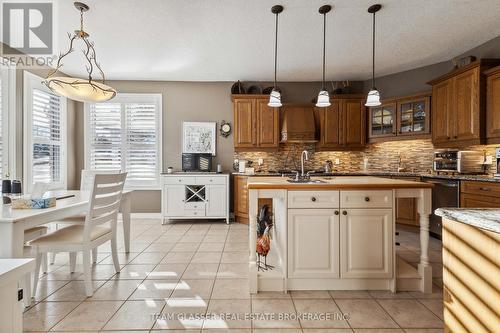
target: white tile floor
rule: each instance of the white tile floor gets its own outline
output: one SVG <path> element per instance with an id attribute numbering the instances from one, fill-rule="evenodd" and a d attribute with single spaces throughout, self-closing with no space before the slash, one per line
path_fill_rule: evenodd
<path id="1" fill-rule="evenodd" d="M 431 295 L 409 292 L 393 294 L 387 292 L 343 291 L 292 292 L 288 294 L 268 292 L 250 296 L 248 289 L 247 250 L 248 229 L 246 225 L 202 222 L 178 223 L 162 226 L 158 220 L 144 220 L 134 219 L 132 225 L 131 254 L 120 253 L 121 273 L 114 274 L 108 247 L 100 248 L 98 264 L 94 268 L 94 297 L 85 298 L 80 266 L 76 273 L 70 274 L 66 255 L 61 253 L 47 275 L 42 276 L 35 304 L 24 315 L 25 332 L 99 332 L 103 331 L 150 332 L 206 332 L 258 333 L 277 332 L 281 333 L 408 332 L 438 333 L 442 331 L 442 296 L 439 276 L 436 281 L 435 292 Z M 402 230 L 398 239 L 401 243 L 398 252 L 412 263 L 418 262 L 418 235 Z M 249 313 L 282 313 L 290 316 L 281 320 L 250 319 L 235 315 Z M 440 266 L 440 243 L 431 240 L 431 259 L 435 268 Z M 297 319 L 296 314 L 313 314 L 332 313 L 337 315 L 336 320 L 320 320 L 316 317 Z M 349 315 L 347 320 L 342 319 L 343 314 Z M 219 314 L 231 314 L 223 317 Z"/>

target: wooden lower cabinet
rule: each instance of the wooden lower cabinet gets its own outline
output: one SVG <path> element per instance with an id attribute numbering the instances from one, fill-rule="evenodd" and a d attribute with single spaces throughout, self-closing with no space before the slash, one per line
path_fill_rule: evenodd
<path id="1" fill-rule="evenodd" d="M 288 257 L 288 278 L 339 278 L 339 219 L 338 210 L 330 209 L 288 209 L 288 244 L 289 248 Z"/>
<path id="2" fill-rule="evenodd" d="M 470 225 L 445 219 L 443 220 L 443 299 L 445 332 L 472 332 L 477 333 L 498 332 L 500 327 L 500 316 L 498 311 L 500 302 L 500 247 L 500 234 L 474 227 Z"/>
<path id="3" fill-rule="evenodd" d="M 500 183 L 487 182 L 473 181 L 461 181 L 460 206 L 462 208 L 500 208 Z"/>
<path id="4" fill-rule="evenodd" d="M 234 213 L 236 222 L 248 224 L 248 193 L 247 182 L 248 176 L 235 175 L 234 178 Z"/>
<path id="5" fill-rule="evenodd" d="M 340 273 L 342 278 L 387 278 L 392 276 L 393 230 L 392 209 L 342 209 L 340 221 L 340 253 L 341 271 Z"/>
<path id="6" fill-rule="evenodd" d="M 419 215 L 417 211 L 417 204 L 416 199 L 412 198 L 397 198 L 396 201 L 396 219 L 395 223 L 402 224 L 413 226 L 420 226 L 419 219 Z M 419 182 L 421 177 L 392 177 L 390 178 L 411 181 L 415 181 Z"/>

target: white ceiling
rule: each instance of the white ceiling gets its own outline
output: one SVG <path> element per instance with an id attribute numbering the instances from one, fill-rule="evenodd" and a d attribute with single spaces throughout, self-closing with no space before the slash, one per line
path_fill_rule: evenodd
<path id="1" fill-rule="evenodd" d="M 365 80 L 371 77 L 371 31 L 372 17 L 366 9 L 377 0 L 113 0 L 86 0 L 91 9 L 86 15 L 85 26 L 95 44 L 99 60 L 109 79 L 138 80 L 197 81 L 273 80 L 274 15 L 269 11 L 273 4 L 281 4 L 286 8 L 280 16 L 278 81 L 319 81 L 321 77 L 322 33 L 322 18 L 317 9 L 325 3 L 334 6 L 327 18 L 327 80 Z M 383 7 L 377 15 L 377 76 L 398 72 L 447 60 L 500 35 L 500 6 L 498 0 L 379 0 Z M 57 0 L 57 27 L 58 49 L 67 49 L 67 33 L 79 26 L 79 15 L 70 0 Z M 63 71 L 73 75 L 86 75 L 81 52 L 77 52 L 67 57 Z"/>

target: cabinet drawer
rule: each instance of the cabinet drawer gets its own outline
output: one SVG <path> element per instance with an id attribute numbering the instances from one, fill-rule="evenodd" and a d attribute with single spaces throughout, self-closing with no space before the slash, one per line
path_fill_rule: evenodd
<path id="1" fill-rule="evenodd" d="M 196 177 L 196 185 L 202 185 L 217 184 L 222 185 L 226 184 L 226 177 L 219 177 L 213 176 L 215 177 Z"/>
<path id="2" fill-rule="evenodd" d="M 460 206 L 462 208 L 500 208 L 500 197 L 492 197 L 484 195 L 479 195 L 466 193 L 462 193 L 460 197 L 461 201 Z"/>
<path id="3" fill-rule="evenodd" d="M 206 204 L 203 202 L 189 202 L 185 203 L 185 209 L 190 210 L 194 210 L 205 209 Z"/>
<path id="4" fill-rule="evenodd" d="M 170 177 L 164 177 L 164 181 L 163 179 L 164 184 L 189 184 L 194 185 L 196 180 L 196 178 L 194 177 L 172 177 L 168 176 Z"/>
<path id="5" fill-rule="evenodd" d="M 500 197 L 500 183 L 487 182 L 473 181 L 461 181 L 461 193 L 468 193 L 478 195 L 496 197 Z"/>
<path id="6" fill-rule="evenodd" d="M 184 209 L 184 217 L 203 217 L 207 214 L 205 214 L 205 209 L 204 207 L 201 209 Z"/>
<path id="7" fill-rule="evenodd" d="M 376 190 L 368 191 L 365 190 L 361 191 L 340 191 L 340 206 L 343 208 L 391 208 L 393 204 L 392 195 L 392 191 L 382 191 Z"/>
<path id="8" fill-rule="evenodd" d="M 339 208 L 339 191 L 288 191 L 288 208 Z"/>

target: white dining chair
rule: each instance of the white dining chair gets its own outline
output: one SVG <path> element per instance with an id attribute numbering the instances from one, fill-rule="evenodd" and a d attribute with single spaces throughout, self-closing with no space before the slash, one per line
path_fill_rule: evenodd
<path id="1" fill-rule="evenodd" d="M 91 191 L 93 185 L 95 174 L 116 174 L 120 172 L 120 170 L 89 170 L 83 169 L 81 172 L 80 191 Z M 85 220 L 86 213 L 82 213 L 71 217 L 56 221 L 54 223 L 56 230 L 62 225 L 63 227 L 68 225 L 83 224 Z M 97 259 L 98 251 L 97 246 L 92 253 L 92 261 L 94 264 L 97 263 Z M 54 265 L 56 255 L 56 251 L 50 254 L 50 263 Z M 76 262 L 76 257 L 70 254 L 70 266 L 73 265 L 74 266 Z"/>
<path id="2" fill-rule="evenodd" d="M 29 242 L 41 236 L 43 236 L 47 234 L 49 229 L 47 226 L 39 226 L 31 228 L 25 230 L 24 233 L 24 243 L 25 243 L 23 256 L 26 258 L 30 258 L 32 255 L 30 246 L 27 245 Z M 48 269 L 47 261 L 47 254 L 44 254 L 42 258 L 42 269 L 43 273 L 46 273 Z"/>
<path id="3" fill-rule="evenodd" d="M 71 225 L 55 231 L 47 235 L 39 237 L 29 243 L 33 250 L 36 258 L 36 264 L 33 287 L 33 296 L 35 296 L 37 287 L 40 268 L 43 254 L 49 252 L 70 252 L 76 259 L 76 252 L 83 252 L 83 262 L 84 280 L 86 295 L 89 297 L 93 295 L 92 281 L 91 276 L 91 251 L 98 246 L 110 241 L 114 267 L 117 274 L 120 270 L 117 252 L 117 217 L 121 202 L 123 189 L 126 178 L 126 173 L 119 174 L 96 174 L 94 178 L 90 199 L 89 207 L 86 215 L 84 224 L 79 224 Z M 70 269 L 74 271 L 74 261 Z"/>

